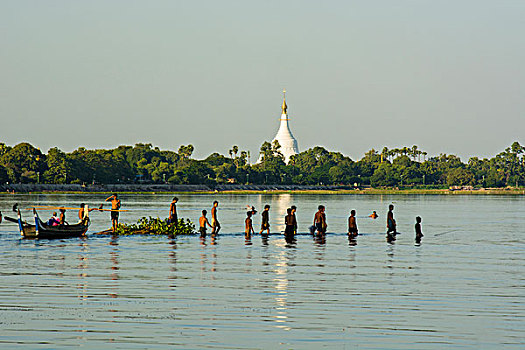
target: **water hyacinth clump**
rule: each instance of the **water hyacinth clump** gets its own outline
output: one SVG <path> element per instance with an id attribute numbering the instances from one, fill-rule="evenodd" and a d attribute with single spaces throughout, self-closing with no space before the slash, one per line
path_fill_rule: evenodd
<path id="1" fill-rule="evenodd" d="M 149 217 L 150 218 L 143 217 L 135 224 L 120 224 L 114 234 L 123 235 L 139 234 L 162 235 L 190 235 L 195 233 L 195 225 L 188 219 L 179 219 L 177 224 L 168 222 L 168 219 L 164 219 Z"/>

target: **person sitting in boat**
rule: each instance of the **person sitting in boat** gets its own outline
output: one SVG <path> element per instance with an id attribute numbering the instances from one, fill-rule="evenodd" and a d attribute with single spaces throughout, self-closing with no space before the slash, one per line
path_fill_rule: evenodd
<path id="1" fill-rule="evenodd" d="M 48 226 L 58 226 L 60 223 L 59 219 L 57 217 L 57 213 L 55 212 L 53 212 L 53 214 L 51 218 L 47 221 Z"/>

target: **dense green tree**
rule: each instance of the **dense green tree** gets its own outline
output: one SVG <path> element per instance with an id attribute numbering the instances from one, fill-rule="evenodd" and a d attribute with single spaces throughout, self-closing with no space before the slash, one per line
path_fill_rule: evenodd
<path id="1" fill-rule="evenodd" d="M 43 174 L 44 182 L 49 183 L 66 183 L 68 174 L 71 176 L 72 174 L 70 162 L 68 162 L 67 155 L 59 149 L 55 147 L 49 150 L 47 156 L 47 170 Z"/>
<path id="2" fill-rule="evenodd" d="M 8 175 L 9 181 L 13 182 L 32 183 L 37 182 L 38 176 L 39 173 L 43 173 L 45 169 L 45 155 L 42 154 L 40 150 L 27 143 L 21 143 L 9 149 L 0 157 L 0 164 L 4 166 Z"/>
<path id="3" fill-rule="evenodd" d="M 150 144 L 137 143 L 133 146 L 120 146 L 114 149 L 104 149 L 88 150 L 82 147 L 70 153 L 63 152 L 57 148 L 51 148 L 46 155 L 26 142 L 10 147 L 0 142 L 0 182 L 16 182 L 33 183 L 37 181 L 51 183 L 130 183 L 134 182 L 192 184 L 203 183 L 211 184 L 229 182 L 263 184 L 334 184 L 351 185 L 355 183 L 380 187 L 413 186 L 423 185 L 440 187 L 469 185 L 491 187 L 525 185 L 525 148 L 516 142 L 491 159 L 470 158 L 466 164 L 457 156 L 444 154 L 426 159 L 427 154 L 415 145 L 389 149 L 385 146 L 380 153 L 373 149 L 369 151 L 357 162 L 337 152 L 331 152 L 322 147 L 314 147 L 291 157 L 286 165 L 278 142 L 265 142 L 261 145 L 259 161 L 255 165 L 250 165 L 250 153 L 233 146 L 229 152 L 231 157 L 215 153 L 200 161 L 190 158 L 194 150 L 192 145 L 181 145 L 178 152 L 162 150 Z"/>

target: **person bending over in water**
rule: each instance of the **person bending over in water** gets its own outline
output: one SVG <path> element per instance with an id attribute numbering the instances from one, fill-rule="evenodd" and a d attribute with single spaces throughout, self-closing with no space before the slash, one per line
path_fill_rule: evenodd
<path id="1" fill-rule="evenodd" d="M 314 217 L 314 222 L 315 230 L 316 228 L 318 234 L 324 234 L 326 231 L 327 225 L 326 221 L 325 208 L 323 205 L 319 205 L 318 208 L 318 213 L 317 211 Z"/>
<path id="2" fill-rule="evenodd" d="M 297 210 L 297 208 L 294 204 L 291 208 L 292 212 L 291 213 L 293 217 L 294 231 L 294 235 L 297 234 L 297 226 L 298 228 L 296 216 L 295 214 Z"/>
<path id="3" fill-rule="evenodd" d="M 112 227 L 112 231 L 115 232 L 118 226 L 119 213 L 118 209 L 119 210 L 121 206 L 121 202 L 116 193 L 109 197 L 104 201 L 111 201 L 112 209 L 111 213 Z"/>
<path id="4" fill-rule="evenodd" d="M 261 214 L 261 228 L 260 233 L 261 235 L 263 231 L 266 230 L 268 235 L 270 234 L 269 214 L 270 204 L 269 206 L 268 204 L 264 206 L 264 209 L 262 213 Z"/>
<path id="5" fill-rule="evenodd" d="M 221 228 L 220 224 L 217 218 L 217 213 L 218 201 L 214 201 L 213 204 L 213 206 L 211 210 L 212 220 L 212 234 L 218 234 Z"/>
<path id="6" fill-rule="evenodd" d="M 374 212 L 368 216 L 373 219 L 377 219 L 378 217 L 378 213 L 377 215 L 376 211 L 372 211 Z"/>
<path id="7" fill-rule="evenodd" d="M 170 202 L 169 217 L 169 223 L 174 223 L 176 226 L 178 223 L 178 218 L 176 204 L 178 202 L 178 198 L 177 197 L 173 197 L 171 204 Z"/>
<path id="8" fill-rule="evenodd" d="M 201 236 L 202 237 L 206 237 L 206 229 L 207 229 L 206 225 L 209 225 L 207 226 L 212 227 L 209 222 L 206 216 L 207 212 L 206 210 L 202 210 L 202 215 L 199 219 L 199 232 Z"/>
<path id="9" fill-rule="evenodd" d="M 423 237 L 423 235 L 421 227 L 421 223 L 422 221 L 421 217 L 417 216 L 416 218 L 415 231 L 416 239 Z"/>
<path id="10" fill-rule="evenodd" d="M 389 210 L 387 216 L 387 235 L 394 236 L 397 234 L 396 227 L 396 221 L 395 221 L 393 213 L 394 205 L 390 204 L 389 206 Z"/>
<path id="11" fill-rule="evenodd" d="M 350 216 L 348 219 L 348 233 L 349 237 L 356 237 L 358 234 L 358 230 L 356 222 L 356 216 L 355 218 L 356 212 L 355 210 L 351 210 L 350 215 Z"/>
<path id="12" fill-rule="evenodd" d="M 245 233 L 247 237 L 253 233 L 254 233 L 253 225 L 252 220 L 252 213 L 253 212 L 249 211 L 247 212 L 247 216 L 245 220 Z"/>

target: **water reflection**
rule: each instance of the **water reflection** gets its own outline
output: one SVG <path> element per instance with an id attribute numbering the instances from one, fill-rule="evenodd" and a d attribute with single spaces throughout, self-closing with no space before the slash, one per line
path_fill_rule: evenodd
<path id="1" fill-rule="evenodd" d="M 268 241 L 269 236 L 266 234 L 261 234 L 261 242 L 263 246 L 268 246 L 269 244 L 269 239 Z"/>
<path id="2" fill-rule="evenodd" d="M 251 240 L 251 234 L 247 233 L 246 235 L 245 233 L 245 245 L 247 246 L 251 246 L 253 244 Z"/>
<path id="3" fill-rule="evenodd" d="M 280 223 L 274 226 L 273 232 L 279 232 L 284 231 L 284 217 L 287 213 L 286 214 L 287 209 L 291 207 L 293 198 L 291 194 L 281 194 L 276 198 L 272 198 L 272 210 L 275 206 L 273 212 L 276 217 L 275 219 L 270 218 L 271 221 Z"/>
<path id="4" fill-rule="evenodd" d="M 317 233 L 313 235 L 314 243 L 319 246 L 322 246 L 326 244 L 326 234 L 319 234 Z"/>
<path id="5" fill-rule="evenodd" d="M 287 244 L 286 247 L 288 248 L 297 246 L 296 245 L 296 239 L 295 235 L 291 234 L 286 234 L 285 233 L 284 238 Z"/>
<path id="6" fill-rule="evenodd" d="M 120 279 L 118 271 L 119 271 L 119 259 L 118 236 L 112 236 L 109 243 L 112 247 L 112 249 L 109 254 L 110 254 L 111 268 L 110 266 L 111 272 L 110 277 L 112 281 L 117 281 Z M 111 291 L 108 295 L 113 298 L 118 298 L 118 283 L 116 282 L 110 287 Z"/>
<path id="7" fill-rule="evenodd" d="M 389 245 L 386 250 L 387 256 L 386 267 L 392 269 L 393 269 L 394 257 L 394 252 L 395 246 L 393 245 Z"/>
<path id="8" fill-rule="evenodd" d="M 89 247 L 85 238 L 84 237 L 79 245 L 80 247 L 79 263 L 77 267 L 81 271 L 78 276 L 82 279 L 77 285 L 77 287 L 79 294 L 77 297 L 83 301 L 85 301 L 88 299 L 87 290 L 88 286 L 88 282 L 87 278 L 88 276 L 87 272 L 89 267 L 88 249 Z"/>
<path id="9" fill-rule="evenodd" d="M 281 248 L 277 256 L 277 263 L 276 261 L 274 272 L 276 276 L 274 280 L 275 284 L 274 288 L 275 288 L 276 295 L 274 298 L 276 305 L 276 314 L 274 317 L 276 323 L 275 327 L 284 330 L 291 330 L 291 328 L 288 324 L 287 300 L 288 296 L 288 287 L 289 283 L 287 275 L 288 273 L 288 260 L 289 258 L 286 250 L 282 249 L 286 245 L 284 241 L 280 241 L 275 244 L 280 248 Z"/>
<path id="10" fill-rule="evenodd" d="M 177 243 L 175 237 L 174 237 L 172 238 L 171 238 L 168 244 L 170 245 L 172 249 L 170 250 L 169 255 L 169 260 L 171 268 L 170 269 L 173 273 L 172 275 L 167 278 L 171 281 L 169 287 L 175 289 L 177 286 L 175 282 L 177 278 Z"/>

